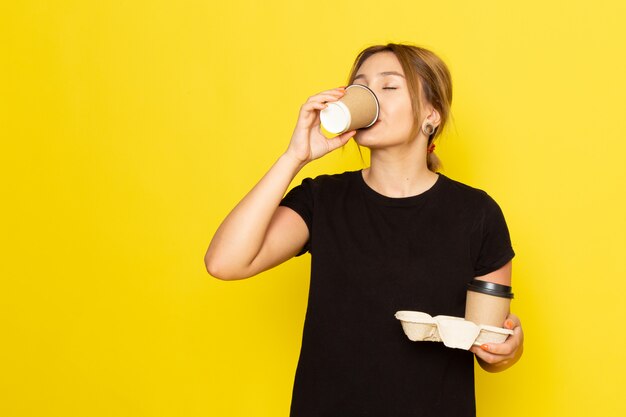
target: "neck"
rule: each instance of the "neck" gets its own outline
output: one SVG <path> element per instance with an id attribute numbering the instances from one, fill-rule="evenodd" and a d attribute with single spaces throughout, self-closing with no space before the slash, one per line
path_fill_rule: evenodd
<path id="1" fill-rule="evenodd" d="M 381 194 L 390 197 L 406 197 L 420 194 L 432 187 L 437 180 L 438 175 L 428 169 L 424 149 L 417 147 L 413 149 L 406 149 L 402 148 L 371 149 L 371 164 L 369 168 L 363 170 L 363 178 L 370 187 Z"/>

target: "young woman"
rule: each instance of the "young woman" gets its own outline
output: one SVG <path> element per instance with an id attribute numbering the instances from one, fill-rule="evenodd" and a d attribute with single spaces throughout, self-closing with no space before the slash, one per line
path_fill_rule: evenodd
<path id="1" fill-rule="evenodd" d="M 451 77 L 445 64 L 432 52 L 414 45 L 392 44 L 368 47 L 357 56 L 348 82 L 366 85 L 375 92 L 380 102 L 380 118 L 372 127 L 326 139 L 320 132 L 319 111 L 345 94 L 342 87 L 315 94 L 302 105 L 290 145 L 261 180 L 230 213 L 218 229 L 204 258 L 207 269 L 212 276 L 229 280 L 249 277 L 309 251 L 311 255 L 311 282 L 301 350 L 294 384 L 291 417 L 342 417 L 475 416 L 474 354 L 481 367 L 493 373 L 514 365 L 522 354 L 523 335 L 519 319 L 511 313 L 503 325 L 515 331 L 503 344 L 487 344 L 467 351 L 445 347 L 442 343 L 410 342 L 393 314 L 400 309 L 463 317 L 467 283 L 476 278 L 511 286 L 511 261 L 514 256 L 505 219 L 497 203 L 486 192 L 463 184 L 437 172 L 439 165 L 433 144 L 448 120 L 452 96 Z M 351 138 L 372 151 L 369 169 L 306 179 L 284 196 L 289 184 L 304 165 L 344 145 Z"/>

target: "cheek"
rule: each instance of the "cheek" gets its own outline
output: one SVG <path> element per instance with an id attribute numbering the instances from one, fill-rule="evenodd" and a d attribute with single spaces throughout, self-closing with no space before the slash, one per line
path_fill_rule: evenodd
<path id="1" fill-rule="evenodd" d="M 389 109 L 392 111 L 396 131 L 408 131 L 412 128 L 413 122 L 413 117 L 412 108 L 410 102 L 400 102 L 395 105 L 393 109 Z"/>
<path id="2" fill-rule="evenodd" d="M 393 100 L 390 100 L 385 103 L 385 109 L 387 114 L 391 116 L 399 122 L 407 123 L 407 120 L 410 124 L 413 118 L 411 101 L 409 96 L 401 96 L 403 97 L 398 97 Z"/>
<path id="3" fill-rule="evenodd" d="M 410 103 L 409 104 L 403 107 L 402 111 L 403 119 L 406 120 L 407 124 L 412 125 L 413 121 L 413 114 L 412 109 Z"/>
<path id="4" fill-rule="evenodd" d="M 410 97 L 406 97 L 402 106 L 402 112 L 404 116 L 404 117 L 412 121 L 413 117 L 412 103 L 411 102 Z"/>

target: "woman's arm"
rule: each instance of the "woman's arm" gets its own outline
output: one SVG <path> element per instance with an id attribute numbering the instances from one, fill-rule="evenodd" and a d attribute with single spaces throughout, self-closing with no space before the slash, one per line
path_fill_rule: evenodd
<path id="1" fill-rule="evenodd" d="M 291 181 L 301 167 L 300 163 L 284 153 L 259 182 L 236 206 L 224 220 L 216 232 L 205 255 L 205 265 L 210 275 L 222 279 L 237 279 L 246 278 L 268 268 L 270 264 L 277 264 L 295 255 L 308 239 L 308 229 L 303 220 L 293 211 L 284 207 L 279 207 L 279 203 Z"/>
<path id="2" fill-rule="evenodd" d="M 224 220 L 216 232 L 205 255 L 205 265 L 209 274 L 221 279 L 229 280 L 247 278 L 281 263 L 297 254 L 308 239 L 308 229 L 303 219 L 291 209 L 278 206 L 292 180 L 302 167 L 312 160 L 318 158 L 343 145 L 356 133 L 351 131 L 328 140 L 320 132 L 319 111 L 326 107 L 326 102 L 335 101 L 344 95 L 342 88 L 326 91 L 311 97 L 301 107 L 297 124 L 287 151 L 279 158 L 265 175 L 255 186 L 237 205 Z"/>

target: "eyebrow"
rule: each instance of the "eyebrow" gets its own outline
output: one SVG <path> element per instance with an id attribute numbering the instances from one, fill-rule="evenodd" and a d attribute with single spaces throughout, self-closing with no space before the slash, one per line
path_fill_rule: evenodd
<path id="1" fill-rule="evenodd" d="M 378 74 L 380 76 L 385 76 L 394 75 L 399 76 L 403 78 L 405 78 L 401 73 L 394 71 L 386 71 Z M 353 79 L 355 80 L 361 78 L 366 78 L 365 74 L 359 74 Z"/>

